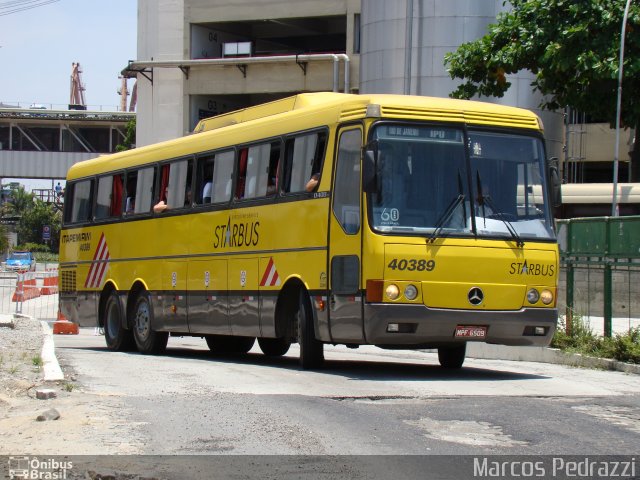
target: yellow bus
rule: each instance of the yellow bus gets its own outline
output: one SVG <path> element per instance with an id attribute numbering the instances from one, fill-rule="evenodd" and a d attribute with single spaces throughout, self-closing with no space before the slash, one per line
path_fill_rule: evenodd
<path id="1" fill-rule="evenodd" d="M 323 363 L 325 344 L 374 345 L 387 349 L 437 349 L 441 366 L 459 369 L 465 358 L 466 342 L 475 341 L 509 345 L 548 345 L 557 322 L 556 297 L 559 259 L 551 212 L 555 199 L 552 170 L 545 156 L 542 124 L 537 116 L 525 110 L 485 103 L 401 95 L 355 95 L 323 92 L 303 94 L 200 121 L 192 135 L 75 164 L 68 172 L 60 255 L 60 297 L 62 313 L 82 326 L 102 326 L 108 348 L 154 354 L 164 352 L 169 335 L 204 337 L 213 353 L 247 353 L 257 340 L 264 355 L 285 355 L 292 343 L 299 343 L 301 368 L 317 368 Z"/>

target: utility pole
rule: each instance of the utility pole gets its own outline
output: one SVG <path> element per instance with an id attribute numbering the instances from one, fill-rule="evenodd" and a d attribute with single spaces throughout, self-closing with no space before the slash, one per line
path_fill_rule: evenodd
<path id="1" fill-rule="evenodd" d="M 624 12 L 621 33 L 620 51 L 619 60 L 618 88 L 617 95 L 616 118 L 615 152 L 614 155 L 614 173 L 613 184 L 612 211 L 611 215 L 616 218 L 619 214 L 619 211 L 617 199 L 618 175 L 619 163 L 619 151 L 620 129 L 620 116 L 622 92 L 623 68 L 626 26 L 631 0 L 627 0 Z"/>

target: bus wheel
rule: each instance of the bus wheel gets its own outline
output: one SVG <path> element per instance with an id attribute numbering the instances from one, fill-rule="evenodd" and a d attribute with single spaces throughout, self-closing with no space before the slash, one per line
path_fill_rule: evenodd
<path id="1" fill-rule="evenodd" d="M 117 293 L 112 291 L 107 298 L 105 303 L 102 317 L 106 343 L 108 348 L 113 351 L 129 351 L 134 349 L 135 345 L 132 332 L 123 328 L 123 318 Z"/>
<path id="2" fill-rule="evenodd" d="M 221 354 L 244 354 L 249 352 L 255 343 L 255 337 L 228 336 L 224 335 L 206 335 L 205 338 L 208 346 L 212 353 Z"/>
<path id="3" fill-rule="evenodd" d="M 290 347 L 291 343 L 288 339 L 283 337 L 284 338 L 259 338 L 258 341 L 259 346 L 265 356 L 273 356 L 273 357 L 285 355 L 288 351 Z"/>
<path id="4" fill-rule="evenodd" d="M 297 325 L 297 336 L 300 349 L 299 360 L 300 366 L 304 369 L 312 369 L 321 367 L 324 361 L 323 344 L 315 338 L 314 324 L 313 319 L 312 308 L 308 296 L 304 290 L 300 290 L 298 305 L 298 310 L 296 315 Z"/>
<path id="5" fill-rule="evenodd" d="M 449 347 L 442 347 L 438 348 L 438 357 L 440 365 L 444 368 L 455 369 L 461 368 L 464 362 L 466 353 L 466 343 Z"/>
<path id="6" fill-rule="evenodd" d="M 168 340 L 168 332 L 160 332 L 153 330 L 153 314 L 147 293 L 141 293 L 136 299 L 134 304 L 132 324 L 134 337 L 137 348 L 141 353 L 148 354 L 160 354 L 165 351 Z"/>

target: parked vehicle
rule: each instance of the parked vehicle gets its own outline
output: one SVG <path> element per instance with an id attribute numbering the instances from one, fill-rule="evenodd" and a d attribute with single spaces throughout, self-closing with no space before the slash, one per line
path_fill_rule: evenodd
<path id="1" fill-rule="evenodd" d="M 35 258 L 31 252 L 25 251 L 14 251 L 9 254 L 5 265 L 7 270 L 16 271 L 35 271 L 36 267 L 36 262 Z"/>

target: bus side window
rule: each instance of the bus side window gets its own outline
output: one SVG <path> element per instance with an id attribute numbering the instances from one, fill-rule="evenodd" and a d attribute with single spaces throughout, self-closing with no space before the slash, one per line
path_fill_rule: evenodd
<path id="1" fill-rule="evenodd" d="M 160 185 L 157 197 L 157 202 L 164 202 L 167 208 L 173 209 L 186 207 L 191 205 L 192 200 L 191 195 L 191 166 L 190 161 L 186 159 L 163 165 L 161 169 L 161 178 Z M 163 209 L 158 211 L 165 211 Z"/>
<path id="2" fill-rule="evenodd" d="M 77 223 L 90 221 L 92 212 L 91 206 L 92 194 L 92 180 L 85 180 L 73 184 L 70 190 L 71 198 L 66 200 L 71 202 L 71 206 L 68 217 L 69 223 Z"/>
<path id="3" fill-rule="evenodd" d="M 136 204 L 136 196 L 137 175 L 138 171 L 128 171 L 126 179 L 126 191 L 125 195 L 126 199 L 125 204 L 125 215 L 131 215 L 134 213 Z"/>
<path id="4" fill-rule="evenodd" d="M 195 192 L 196 192 L 196 204 L 200 205 L 212 203 L 213 185 L 213 177 L 215 165 L 214 161 L 215 157 L 214 155 L 208 155 L 199 158 L 197 162 L 197 168 Z"/>
<path id="5" fill-rule="evenodd" d="M 103 176 L 98 179 L 95 212 L 95 219 L 97 220 L 120 216 L 122 211 L 122 205 L 123 183 L 122 174 Z"/>
<path id="6" fill-rule="evenodd" d="M 279 143 L 267 143 L 253 146 L 249 148 L 249 152 L 247 166 L 247 181 L 245 189 L 245 198 L 251 198 L 262 197 L 266 195 L 269 181 L 271 159 L 275 157 L 276 163 L 279 156 Z"/>
<path id="7" fill-rule="evenodd" d="M 336 218 L 347 234 L 357 234 L 360 228 L 360 159 L 361 131 L 357 129 L 344 131 L 340 136 L 335 177 L 333 211 Z"/>
<path id="8" fill-rule="evenodd" d="M 220 152 L 215 155 L 215 167 L 213 171 L 213 178 L 212 199 L 212 203 L 226 202 L 230 200 L 235 154 L 236 153 L 232 150 L 224 152 Z"/>
<path id="9" fill-rule="evenodd" d="M 151 210 L 153 195 L 153 187 L 155 183 L 155 174 L 156 170 L 155 167 L 147 167 L 139 170 L 137 177 L 135 198 L 136 197 L 135 213 L 149 213 Z"/>
<path id="10" fill-rule="evenodd" d="M 315 132 L 309 134 L 301 135 L 287 140 L 285 150 L 285 169 L 283 177 L 283 191 L 286 193 L 292 193 L 308 191 L 307 185 L 312 176 L 316 176 L 317 184 L 319 182 L 326 142 L 326 132 Z"/>
<path id="11" fill-rule="evenodd" d="M 240 199 L 244 198 L 245 192 L 245 187 L 247 171 L 247 166 L 248 148 L 243 148 L 239 150 L 238 161 L 238 171 L 234 196 L 234 199 Z"/>
<path id="12" fill-rule="evenodd" d="M 271 145 L 271 149 L 269 158 L 269 162 L 267 172 L 265 195 L 270 196 L 276 194 L 278 189 L 278 183 L 280 164 L 280 159 L 281 147 L 279 142 L 273 142 Z"/>

